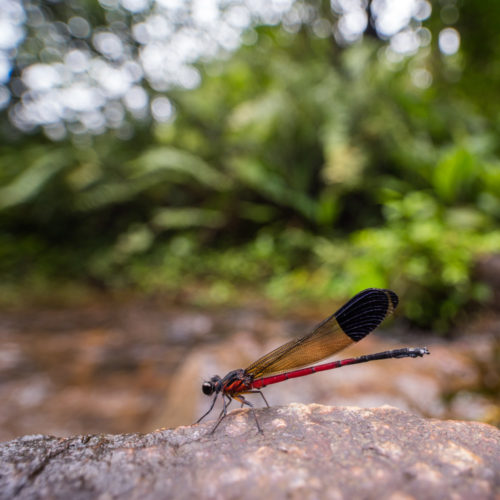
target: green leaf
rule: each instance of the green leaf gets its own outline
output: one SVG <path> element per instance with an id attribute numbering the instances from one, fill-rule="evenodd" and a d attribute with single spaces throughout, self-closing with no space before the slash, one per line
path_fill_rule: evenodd
<path id="1" fill-rule="evenodd" d="M 50 179 L 63 169 L 68 166 L 68 161 L 64 150 L 60 149 L 49 151 L 41 150 L 39 156 L 8 184 L 4 187 L 0 188 L 0 210 L 27 202 L 41 192 Z M 20 155 L 19 161 L 23 158 Z"/>
<path id="2" fill-rule="evenodd" d="M 198 182 L 218 191 L 229 189 L 232 184 L 231 179 L 227 176 L 211 166 L 201 158 L 188 152 L 174 148 L 165 146 L 152 148 L 148 150 L 129 163 L 134 168 L 130 179 L 136 179 L 148 174 L 162 174 L 166 180 L 175 179 L 180 175 L 184 181 L 193 180 Z"/>
<path id="3" fill-rule="evenodd" d="M 481 171 L 481 167 L 475 156 L 465 149 L 461 148 L 457 148 L 446 154 L 436 165 L 432 181 L 437 194 L 445 201 L 449 203 L 472 200 L 477 193 L 478 187 L 478 181 Z"/>
<path id="4" fill-rule="evenodd" d="M 226 219 L 225 215 L 221 212 L 215 210 L 194 208 L 164 208 L 157 211 L 152 219 L 152 223 L 157 227 L 163 229 L 176 229 L 200 226 L 201 227 L 216 228 L 220 227 L 225 223 Z"/>

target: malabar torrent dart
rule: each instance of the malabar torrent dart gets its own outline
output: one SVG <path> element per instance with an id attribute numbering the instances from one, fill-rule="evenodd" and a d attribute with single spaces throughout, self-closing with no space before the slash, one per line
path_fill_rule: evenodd
<path id="1" fill-rule="evenodd" d="M 376 360 L 396 358 L 411 358 L 422 357 L 430 352 L 424 347 L 402 348 L 309 366 L 331 356 L 352 344 L 361 340 L 380 325 L 382 321 L 394 311 L 398 304 L 399 300 L 395 292 L 385 289 L 370 288 L 358 293 L 332 315 L 320 323 L 308 334 L 286 343 L 260 358 L 245 369 L 238 369 L 230 372 L 222 378 L 217 375 L 202 383 L 202 390 L 205 395 L 213 397 L 210 409 L 195 423 L 198 423 L 212 411 L 219 396 L 222 396 L 223 407 L 211 432 L 214 432 L 226 415 L 229 404 L 234 400 L 250 407 L 255 419 L 259 432 L 263 432 L 254 410 L 253 404 L 245 398 L 244 394 L 259 393 L 267 406 L 269 405 L 261 389 L 269 385 L 323 371 Z"/>

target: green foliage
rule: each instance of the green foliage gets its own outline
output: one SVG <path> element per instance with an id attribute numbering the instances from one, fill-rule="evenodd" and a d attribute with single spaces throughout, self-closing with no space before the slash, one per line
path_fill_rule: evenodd
<path id="1" fill-rule="evenodd" d="M 230 301 L 242 286 L 290 306 L 300 300 L 324 301 L 344 298 L 367 286 L 391 286 L 403 296 L 404 315 L 418 325 L 446 330 L 469 304 L 486 300 L 488 291 L 473 279 L 472 269 L 478 256 L 500 250 L 500 175 L 497 100 L 484 105 L 484 95 L 496 95 L 500 74 L 478 84 L 475 75 L 457 79 L 455 70 L 460 61 L 443 60 L 433 47 L 396 62 L 385 58 L 381 41 L 367 40 L 342 49 L 304 29 L 294 34 L 278 26 L 257 28 L 258 41 L 225 59 L 198 65 L 204 79 L 198 89 L 169 91 L 176 110 L 176 120 L 147 128 L 138 125 L 127 142 L 110 133 L 95 138 L 78 137 L 52 145 L 35 134 L 0 150 L 0 271 L 4 284 L 81 280 L 109 287 L 131 286 L 154 290 L 208 289 L 208 301 Z M 434 84 L 425 89 L 414 84 L 410 75 L 424 69 L 432 72 Z M 462 51 L 466 60 L 471 41 L 464 38 Z"/>
<path id="2" fill-rule="evenodd" d="M 454 149 L 443 156 L 436 166 L 432 181 L 436 194 L 446 203 L 451 204 L 463 202 L 474 201 L 475 194 L 479 191 L 477 185 L 480 181 L 481 175 L 481 166 L 475 157 L 468 151 L 464 149 Z"/>

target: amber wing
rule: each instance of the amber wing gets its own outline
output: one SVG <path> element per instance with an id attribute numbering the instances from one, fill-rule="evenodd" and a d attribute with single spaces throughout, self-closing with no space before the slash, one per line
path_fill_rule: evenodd
<path id="1" fill-rule="evenodd" d="M 358 293 L 336 312 L 322 322 L 310 333 L 298 339 L 293 340 L 268 353 L 249 366 L 245 371 L 255 379 L 272 374 L 304 367 L 329 357 L 355 342 L 359 341 L 376 328 L 398 306 L 398 297 L 392 290 L 370 288 Z"/>

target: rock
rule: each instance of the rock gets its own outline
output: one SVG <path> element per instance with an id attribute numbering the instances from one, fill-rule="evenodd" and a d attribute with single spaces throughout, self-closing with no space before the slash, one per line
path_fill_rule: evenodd
<path id="1" fill-rule="evenodd" d="M 293 404 L 288 406 L 256 410 L 265 434 L 258 433 L 251 413 L 247 410 L 235 410 L 225 419 L 214 434 L 210 434 L 213 422 L 152 432 L 148 434 L 78 436 L 70 438 L 59 438 L 41 435 L 24 437 L 0 444 L 0 499 L 155 499 L 270 498 L 357 499 L 361 498 L 420 499 L 493 499 L 500 494 L 500 431 L 490 425 L 471 422 L 428 420 L 391 407 L 368 409 Z"/>

